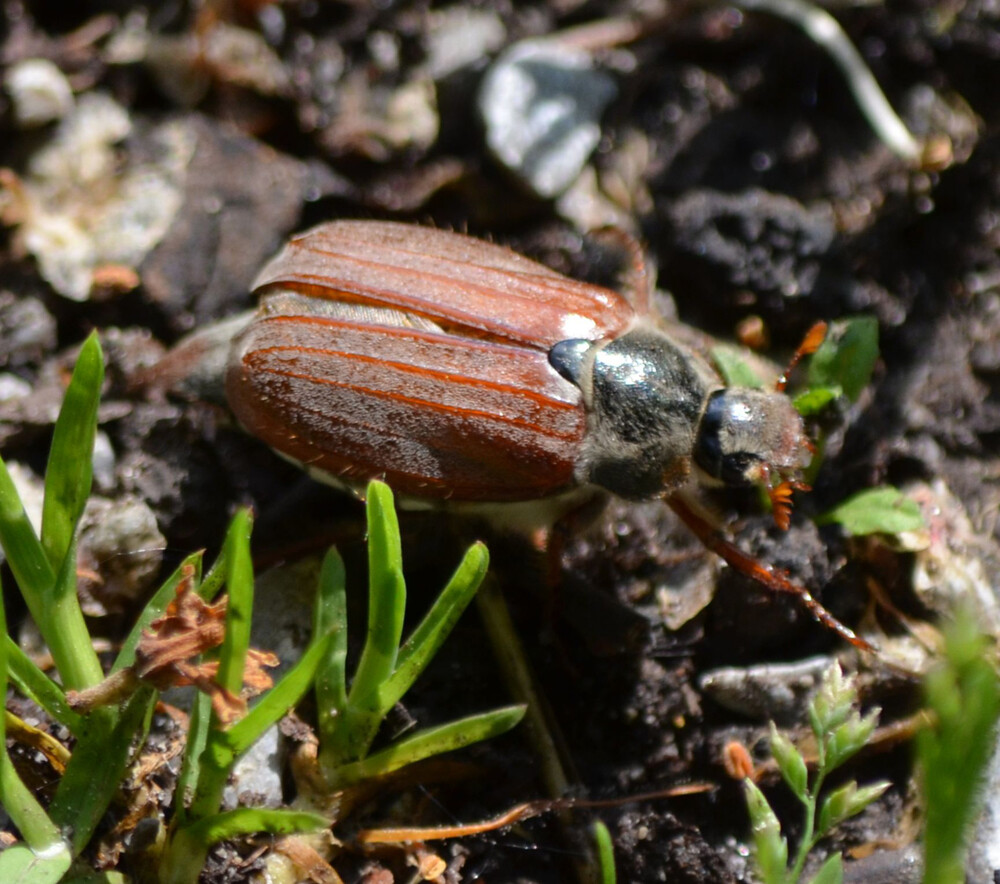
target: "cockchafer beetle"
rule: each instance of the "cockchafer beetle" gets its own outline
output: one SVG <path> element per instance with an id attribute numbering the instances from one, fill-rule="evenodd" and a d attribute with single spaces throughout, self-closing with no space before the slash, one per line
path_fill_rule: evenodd
<path id="1" fill-rule="evenodd" d="M 698 486 L 763 486 L 770 496 L 778 525 L 788 526 L 791 492 L 812 451 L 801 418 L 783 391 L 784 377 L 773 391 L 726 386 L 708 360 L 679 333 L 653 315 L 643 291 L 631 300 L 612 290 L 573 280 L 501 246 L 451 232 L 391 222 L 334 221 L 297 235 L 263 268 L 254 285 L 261 306 L 251 319 L 228 324 L 225 343 L 206 344 L 204 334 L 180 346 L 173 364 L 203 362 L 216 375 L 224 361 L 225 397 L 242 426 L 317 478 L 358 489 L 373 477 L 384 478 L 405 501 L 515 511 L 542 523 L 600 488 L 627 499 L 664 498 L 711 550 L 773 590 L 797 595 L 817 619 L 859 648 L 872 647 L 835 619 L 803 588 L 739 550 L 715 529 L 696 502 Z M 824 328 L 813 329 L 792 361 L 819 346 Z"/>

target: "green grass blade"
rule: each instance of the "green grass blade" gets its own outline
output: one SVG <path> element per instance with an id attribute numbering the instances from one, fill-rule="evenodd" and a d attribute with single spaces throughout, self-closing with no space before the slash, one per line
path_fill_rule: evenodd
<path id="1" fill-rule="evenodd" d="M 0 545 L 3 549 L 15 579 L 34 619 L 44 618 L 44 601 L 53 591 L 56 575 L 27 515 L 13 481 L 2 459 L 0 459 Z"/>
<path id="2" fill-rule="evenodd" d="M 227 744 L 235 758 L 247 750 L 267 729 L 281 718 L 302 699 L 312 683 L 317 669 L 321 662 L 329 653 L 334 636 L 328 635 L 313 643 L 302 656 L 270 690 L 266 692 L 243 719 L 229 728 L 225 735 Z"/>
<path id="3" fill-rule="evenodd" d="M 367 510 L 369 554 L 369 607 L 366 639 L 348 696 L 345 710 L 332 734 L 332 744 L 323 748 L 324 764 L 335 765 L 364 758 L 384 715 L 379 695 L 380 690 L 395 668 L 405 611 L 406 592 L 402 569 L 400 536 L 391 490 L 383 483 L 371 482 L 368 487 Z"/>
<path id="4" fill-rule="evenodd" d="M 0 542 L 30 613 L 52 653 L 67 688 L 81 689 L 98 683 L 103 676 L 76 598 L 75 561 L 72 556 L 72 542 L 62 561 L 58 575 L 53 569 L 30 523 L 5 465 L 0 460 Z"/>
<path id="5" fill-rule="evenodd" d="M 224 544 L 222 550 L 215 560 L 202 580 L 199 589 L 199 596 L 208 601 L 213 600 L 221 591 L 226 584 L 227 566 L 226 548 Z"/>
<path id="6" fill-rule="evenodd" d="M 379 695 L 383 714 L 393 707 L 412 685 L 439 649 L 474 596 L 486 574 L 489 564 L 489 554 L 484 544 L 476 543 L 468 549 L 462 561 L 430 610 L 400 650 L 395 671 L 383 685 Z"/>
<path id="7" fill-rule="evenodd" d="M 87 717 L 87 733 L 78 741 L 50 808 L 50 817 L 62 829 L 72 832 L 71 846 L 75 856 L 86 846 L 120 786 L 134 749 L 141 745 L 147 733 L 156 695 L 152 688 L 141 687 L 128 701 L 122 709 L 98 708 Z"/>
<path id="8" fill-rule="evenodd" d="M 960 608 L 946 633 L 944 660 L 925 677 L 925 699 L 935 721 L 917 735 L 917 756 L 922 772 L 925 809 L 924 853 L 925 859 L 923 880 L 929 884 L 964 884 L 964 867 L 969 835 L 982 803 L 981 790 L 985 772 L 995 748 L 997 720 L 1000 715 L 1000 679 L 994 665 L 990 640 L 980 633 L 975 613 Z"/>
<path id="9" fill-rule="evenodd" d="M 175 812 L 174 819 L 175 825 L 183 825 L 188 815 L 188 808 L 197 792 L 201 771 L 201 761 L 208 739 L 211 721 L 211 699 L 207 694 L 196 692 L 190 716 L 187 738 L 175 792 L 174 801 Z"/>
<path id="10" fill-rule="evenodd" d="M 96 333 L 92 333 L 82 345 L 55 427 L 46 472 L 41 537 L 42 546 L 53 569 L 59 569 L 70 548 L 75 529 L 91 489 L 93 444 L 97 423 L 97 413 L 104 373 L 103 357 Z"/>
<path id="11" fill-rule="evenodd" d="M 597 849 L 601 878 L 601 884 L 616 884 L 616 873 L 612 838 L 606 825 L 602 821 L 598 820 L 593 823 L 591 829 Z"/>
<path id="12" fill-rule="evenodd" d="M 384 483 L 373 482 L 368 485 L 367 510 L 369 572 L 369 603 L 367 636 L 349 696 L 348 705 L 370 698 L 394 670 L 402 631 L 406 594 L 402 570 L 402 557 L 399 530 L 391 491 Z"/>
<path id="13" fill-rule="evenodd" d="M 62 689 L 54 682 L 21 650 L 10 636 L 6 636 L 4 640 L 6 645 L 7 663 L 10 679 L 21 693 L 39 705 L 52 719 L 65 726 L 75 735 L 83 734 L 85 719 L 69 707 Z"/>
<path id="14" fill-rule="evenodd" d="M 252 528 L 252 517 L 249 510 L 240 510 L 233 519 L 227 537 L 227 583 L 229 598 L 227 610 L 225 636 L 219 655 L 218 683 L 235 695 L 239 695 L 242 689 L 246 654 L 249 647 L 253 599 L 254 578 L 250 547 L 250 535 Z"/>
<path id="15" fill-rule="evenodd" d="M 93 648 L 92 641 L 79 602 L 76 590 L 77 584 L 76 541 L 74 536 L 71 541 L 55 581 L 54 590 L 46 604 L 43 619 L 35 622 L 51 652 L 62 681 L 67 690 L 82 690 L 98 684 L 103 680 L 104 674 L 98 657 Z"/>
<path id="16" fill-rule="evenodd" d="M 68 861 L 69 850 L 58 828 L 49 817 L 41 805 L 19 777 L 6 748 L 6 716 L 0 716 L 0 803 L 20 831 L 30 849 L 28 853 L 34 857 L 33 851 L 40 853 L 65 854 Z M 6 697 L 8 684 L 9 643 L 5 641 L 0 646 L 0 696 Z M 5 608 L 0 592 L 0 632 L 6 637 L 7 631 Z M 31 857 L 22 857 L 22 860 L 11 860 L 6 862 L 18 863 Z M 0 862 L 3 862 L 5 854 L 0 854 Z M 8 871 L 20 873 L 13 867 Z M 0 877 L 2 881 L 10 880 L 6 877 Z"/>
<path id="17" fill-rule="evenodd" d="M 249 510 L 241 510 L 232 520 L 225 542 L 226 558 L 226 584 L 229 596 L 224 639 L 219 652 L 219 666 L 216 682 L 237 697 L 242 691 L 247 650 L 249 646 L 253 599 L 254 577 L 249 543 L 253 519 Z M 203 819 L 218 813 L 223 791 L 233 759 L 228 747 L 226 734 L 213 715 L 204 749 L 200 756 L 197 784 L 189 813 L 190 820 Z"/>
<path id="18" fill-rule="evenodd" d="M 331 787 L 337 789 L 371 778 L 385 775 L 414 762 L 502 734 L 516 725 L 524 716 L 526 706 L 515 705 L 472 716 L 443 725 L 423 730 L 382 750 L 362 760 L 344 765 L 332 773 Z"/>
<path id="19" fill-rule="evenodd" d="M 327 656 L 320 661 L 315 680 L 319 738 L 321 746 L 330 746 L 335 740 L 335 734 L 339 721 L 345 712 L 347 703 L 346 670 L 348 644 L 347 637 L 346 584 L 343 561 L 336 549 L 331 548 L 324 558 L 319 578 L 314 616 L 313 635 L 317 638 L 329 634 L 331 639 Z"/>
<path id="20" fill-rule="evenodd" d="M 110 672 L 116 672 L 134 664 L 136 647 L 143 633 L 155 619 L 161 616 L 175 595 L 185 567 L 190 565 L 194 570 L 193 578 L 196 586 L 200 587 L 203 553 L 198 551 L 186 557 L 178 568 L 171 574 L 147 603 L 124 641 Z"/>
<path id="21" fill-rule="evenodd" d="M 254 808 L 237 808 L 204 819 L 187 827 L 184 834 L 186 840 L 203 849 L 222 840 L 264 832 L 281 835 L 312 831 L 328 828 L 331 822 L 320 814 L 280 809 Z"/>
<path id="22" fill-rule="evenodd" d="M 0 853 L 0 880 L 7 884 L 57 884 L 62 878 L 71 865 L 72 859 L 68 848 L 55 853 L 39 855 L 23 844 L 16 844 Z"/>

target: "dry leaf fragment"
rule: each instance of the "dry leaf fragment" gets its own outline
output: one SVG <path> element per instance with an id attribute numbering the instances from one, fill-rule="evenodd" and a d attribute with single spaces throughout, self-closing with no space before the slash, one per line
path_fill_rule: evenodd
<path id="1" fill-rule="evenodd" d="M 161 690 L 171 687 L 192 685 L 211 697 L 214 714 L 223 727 L 246 715 L 246 701 L 218 684 L 216 680 L 218 665 L 217 661 L 194 662 L 199 655 L 222 644 L 225 633 L 225 622 L 228 599 L 224 596 L 214 603 L 208 603 L 193 590 L 194 568 L 186 565 L 176 591 L 163 616 L 153 621 L 137 643 L 134 666 L 114 674 L 99 685 L 86 691 L 68 693 L 67 698 L 73 708 L 82 711 L 121 700 L 135 689 L 139 679 Z M 263 668 L 279 665 L 277 657 L 269 652 L 249 648 L 245 662 L 244 680 L 249 696 L 270 688 L 272 681 Z"/>

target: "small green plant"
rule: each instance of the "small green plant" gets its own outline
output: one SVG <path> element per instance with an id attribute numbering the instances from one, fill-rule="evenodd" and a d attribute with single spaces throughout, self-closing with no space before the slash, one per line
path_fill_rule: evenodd
<path id="1" fill-rule="evenodd" d="M 835 769 L 841 766 L 865 745 L 876 727 L 879 710 L 873 710 L 862 717 L 857 708 L 858 697 L 853 678 L 845 677 L 836 662 L 827 672 L 821 686 L 809 707 L 810 722 L 817 744 L 816 770 L 811 783 L 805 759 L 788 738 L 771 725 L 770 747 L 783 779 L 804 808 L 804 825 L 793 862 L 788 865 L 788 842 L 782 835 L 779 820 L 761 791 L 748 777 L 745 781 L 746 797 L 755 848 L 755 858 L 759 875 L 765 884 L 798 884 L 810 851 L 840 823 L 857 814 L 883 794 L 890 784 L 885 781 L 862 787 L 852 780 L 820 798 L 824 783 Z M 842 857 L 833 853 L 811 880 L 811 884 L 832 884 L 842 879 Z"/>
<path id="2" fill-rule="evenodd" d="M 52 654 L 61 683 L 50 678 L 29 659 L 7 633 L 5 615 L 0 604 L 4 646 L 0 652 L 0 687 L 12 684 L 71 732 L 76 742 L 49 808 L 45 810 L 19 777 L 5 748 L 0 751 L 0 801 L 25 840 L 0 853 L 0 880 L 36 884 L 59 881 L 93 835 L 147 733 L 157 694 L 155 687 L 135 674 L 136 653 L 144 630 L 165 612 L 179 585 L 200 577 L 201 555 L 190 556 L 151 599 L 120 651 L 109 678 L 105 680 L 76 596 L 76 539 L 78 522 L 90 491 L 92 454 L 104 361 L 95 335 L 83 344 L 55 428 L 46 472 L 41 535 L 33 529 L 5 465 L 0 460 L 0 542 L 27 607 Z M 236 755 L 252 742 L 268 715 L 273 722 L 304 694 L 323 649 L 322 643 L 313 648 L 252 713 L 209 745 L 223 759 L 226 752 Z M 202 814 L 194 836 L 207 843 L 238 832 L 299 830 L 324 824 L 322 817 L 281 811 L 255 811 L 257 818 Z M 229 609 L 229 626 L 239 617 L 246 593 L 245 554 L 235 539 L 250 525 L 247 513 L 235 519 L 223 559 L 197 590 L 211 597 L 225 582 L 238 602 Z M 236 695 L 242 685 L 242 635 L 232 630 L 219 663 L 225 687 Z M 205 777 L 199 781 L 202 795 L 217 784 Z M 84 712 L 70 698 L 88 698 Z"/>
<path id="3" fill-rule="evenodd" d="M 59 880 L 90 838 L 113 795 L 129 759 L 133 734 L 144 731 L 148 707 L 141 697 L 121 707 L 103 709 L 86 718 L 70 710 L 63 688 L 84 689 L 98 684 L 104 677 L 77 600 L 75 528 L 90 490 L 92 449 L 99 393 L 103 378 L 103 359 L 95 336 L 83 344 L 55 429 L 45 479 L 42 525 L 39 537 L 29 520 L 5 465 L 0 461 L 0 542 L 23 599 L 51 652 L 63 686 L 56 684 L 25 656 L 4 630 L 0 680 L 5 689 L 9 681 L 42 706 L 57 721 L 69 728 L 77 744 L 48 811 L 44 810 L 17 774 L 5 747 L 0 750 L 0 801 L 25 839 L 0 854 L 0 880 L 41 883 Z"/>
<path id="4" fill-rule="evenodd" d="M 488 554 L 483 543 L 473 544 L 432 607 L 405 642 L 401 642 L 406 600 L 398 523 L 390 489 L 382 482 L 371 482 L 367 489 L 369 580 L 369 605 L 366 641 L 349 687 L 346 672 L 347 650 L 346 594 L 342 562 L 334 549 L 327 554 L 322 567 L 314 621 L 316 634 L 331 634 L 334 638 L 333 652 L 323 661 L 316 679 L 321 771 L 331 790 L 343 789 L 361 780 L 385 775 L 407 764 L 502 733 L 520 721 L 526 709 L 518 704 L 420 731 L 371 755 L 369 751 L 383 718 L 402 697 L 431 660 L 479 588 L 488 568 Z"/>
<path id="5" fill-rule="evenodd" d="M 239 696 L 246 681 L 269 687 L 261 669 L 265 656 L 249 648 L 254 579 L 249 543 L 252 519 L 244 510 L 231 523 L 221 556 L 203 580 L 201 554 L 190 555 L 147 603 L 105 678 L 76 596 L 76 540 L 78 523 L 90 490 L 92 453 L 104 361 L 95 335 L 83 345 L 56 424 L 46 474 L 41 533 L 36 535 L 4 463 L 0 459 L 0 542 L 26 604 L 52 654 L 61 684 L 40 670 L 9 636 L 0 594 L 0 690 L 11 684 L 73 733 L 74 748 L 49 808 L 44 808 L 21 779 L 0 740 L 0 801 L 24 839 L 0 853 L 0 881 L 22 884 L 56 884 L 90 841 L 146 736 L 159 688 L 185 682 L 197 685 L 174 807 L 156 873 L 163 884 L 195 884 L 210 846 L 221 839 L 260 832 L 285 834 L 327 827 L 331 822 L 323 813 L 249 807 L 220 812 L 222 791 L 237 759 L 315 685 L 320 704 L 321 767 L 330 791 L 509 729 L 525 714 L 522 706 L 501 709 L 421 732 L 373 755 L 367 754 L 382 719 L 426 666 L 479 587 L 489 562 L 485 546 L 474 544 L 434 606 L 404 645 L 398 645 L 405 607 L 399 533 L 390 491 L 378 482 L 369 487 L 370 612 L 368 638 L 349 691 L 346 684 L 346 605 L 342 563 L 333 549 L 323 562 L 313 641 L 298 662 L 248 710 Z M 8 713 L 0 723 L 0 737 L 17 721 Z M 105 872 L 103 881 L 119 880 L 117 873 Z M 227 598 L 211 602 L 225 588 Z"/>
<path id="6" fill-rule="evenodd" d="M 980 633 L 974 613 L 961 608 L 945 634 L 945 652 L 941 663 L 926 676 L 924 688 L 932 723 L 917 735 L 917 756 L 921 772 L 925 806 L 924 879 L 925 884 L 959 884 L 966 880 L 964 866 L 969 832 L 981 805 L 978 795 L 986 766 L 996 746 L 997 722 L 1000 715 L 1000 683 L 990 642 Z"/>
<path id="7" fill-rule="evenodd" d="M 596 820 L 592 825 L 591 829 L 597 850 L 597 855 L 600 872 L 600 884 L 616 884 L 617 879 L 614 858 L 613 842 L 607 826 L 600 820 Z"/>

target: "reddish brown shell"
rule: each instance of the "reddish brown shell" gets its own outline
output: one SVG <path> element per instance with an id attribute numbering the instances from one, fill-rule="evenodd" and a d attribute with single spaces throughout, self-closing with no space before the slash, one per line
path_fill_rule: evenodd
<path id="1" fill-rule="evenodd" d="M 344 221 L 323 225 L 297 237 L 262 271 L 257 284 L 261 294 L 291 291 L 309 297 L 288 299 L 296 308 L 258 317 L 236 343 L 227 376 L 227 397 L 243 426 L 285 455 L 339 479 L 360 483 L 376 477 L 386 479 L 399 494 L 464 501 L 507 501 L 535 499 L 570 489 L 587 421 L 579 390 L 552 370 L 547 355 L 550 345 L 565 338 L 613 338 L 633 324 L 634 312 L 625 299 L 612 291 L 572 281 L 507 249 L 457 234 L 399 224 Z"/>
<path id="2" fill-rule="evenodd" d="M 569 339 L 595 340 L 620 335 L 631 323 L 635 313 L 620 293 L 570 279 L 507 248 L 456 233 L 391 222 L 339 221 L 327 223 L 292 238 L 282 251 L 264 267 L 253 285 L 258 295 L 277 287 L 338 301 L 390 307 L 430 319 L 448 331 L 465 336 L 484 337 L 547 350 L 557 342 Z"/>

